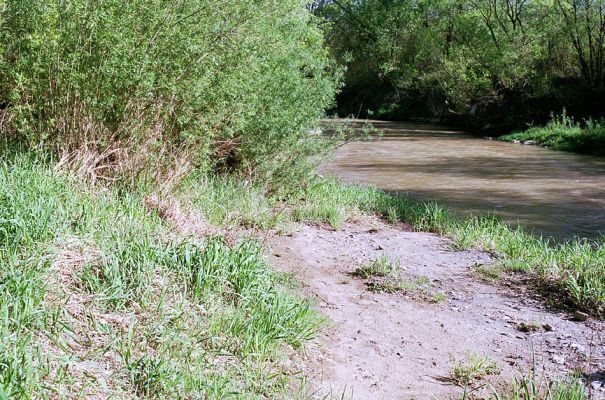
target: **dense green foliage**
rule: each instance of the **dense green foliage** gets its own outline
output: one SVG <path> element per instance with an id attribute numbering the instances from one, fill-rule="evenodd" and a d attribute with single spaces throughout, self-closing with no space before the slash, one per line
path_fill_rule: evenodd
<path id="1" fill-rule="evenodd" d="M 257 245 L 246 241 L 232 247 L 219 238 L 208 238 L 201 241 L 179 239 L 151 210 L 146 210 L 137 196 L 119 196 L 113 191 L 95 193 L 65 177 L 52 172 L 51 168 L 28 155 L 5 155 L 0 158 L 0 398 L 223 398 L 227 395 L 244 399 L 285 397 L 289 378 L 279 359 L 284 346 L 297 346 L 314 335 L 318 322 L 306 303 L 291 296 L 277 285 L 279 277 L 265 265 Z"/>
<path id="2" fill-rule="evenodd" d="M 343 63 L 347 64 L 346 86 L 339 98 L 339 113 L 396 118 L 415 116 L 432 116 L 438 118 L 461 119 L 478 126 L 496 125 L 500 128 L 523 127 L 524 122 L 545 122 L 550 112 L 566 107 L 571 114 L 583 117 L 602 114 L 605 83 L 605 1 L 563 0 L 528 1 L 524 0 L 430 0 L 408 1 L 378 0 L 319 0 L 314 2 L 314 11 L 329 21 L 326 28 L 334 55 Z"/>
<path id="3" fill-rule="evenodd" d="M 523 132 L 517 132 L 502 136 L 498 139 L 506 141 L 521 142 L 531 141 L 535 144 L 542 145 L 557 150 L 599 155 L 605 155 L 605 125 L 603 121 L 587 120 L 582 124 L 576 122 L 571 118 L 564 114 L 557 118 L 552 118 L 550 122 L 542 127 L 533 127 Z"/>
<path id="4" fill-rule="evenodd" d="M 170 2 L 155 0 L 120 1 L 106 0 L 91 3 L 85 0 L 53 1 L 8 0 L 0 2 L 0 107 L 2 130 L 11 133 L 31 145 L 46 145 L 92 175 L 109 178 L 122 174 L 132 178 L 142 172 L 160 174 L 176 164 L 194 167 L 235 170 L 254 178 L 292 177 L 293 165 L 318 151 L 316 143 L 308 138 L 308 134 L 333 99 L 338 73 L 331 67 L 316 20 L 304 6 L 304 0 L 229 1 L 193 0 Z"/>

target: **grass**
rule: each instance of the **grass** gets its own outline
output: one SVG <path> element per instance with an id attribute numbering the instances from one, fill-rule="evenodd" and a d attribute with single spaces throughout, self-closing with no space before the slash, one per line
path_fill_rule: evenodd
<path id="1" fill-rule="evenodd" d="M 360 278 L 365 279 L 372 277 L 384 277 L 389 276 L 396 272 L 400 268 L 399 261 L 391 262 L 386 255 L 382 257 L 372 260 L 368 263 L 357 268 L 353 273 L 353 275 Z"/>
<path id="2" fill-rule="evenodd" d="M 498 281 L 501 277 L 503 272 L 502 267 L 499 263 L 493 263 L 488 265 L 482 264 L 476 264 L 474 267 L 474 273 L 479 277 L 484 280 L 492 283 Z"/>
<path id="3" fill-rule="evenodd" d="M 540 322 L 536 321 L 531 321 L 529 322 L 522 322 L 517 325 L 517 329 L 522 332 L 529 333 L 538 331 L 542 329 L 542 325 Z"/>
<path id="4" fill-rule="evenodd" d="M 443 292 L 437 292 L 433 294 L 431 298 L 431 302 L 437 304 L 445 302 L 448 298 L 447 294 Z"/>
<path id="5" fill-rule="evenodd" d="M 351 275 L 358 278 L 367 280 L 366 285 L 368 289 L 373 292 L 396 293 L 402 291 L 408 291 L 414 289 L 414 285 L 400 278 L 398 272 L 400 269 L 400 260 L 391 261 L 387 256 L 382 256 L 356 268 Z"/>
<path id="6" fill-rule="evenodd" d="M 445 293 L 438 291 L 431 293 L 431 284 L 428 277 L 424 276 L 419 276 L 412 280 L 400 277 L 401 267 L 399 260 L 391 260 L 386 256 L 382 256 L 356 268 L 351 274 L 354 277 L 366 280 L 367 289 L 373 292 L 394 293 L 403 292 L 415 294 L 419 294 L 421 298 L 432 303 L 438 304 L 447 300 L 447 296 Z"/>
<path id="7" fill-rule="evenodd" d="M 205 176 L 194 176 L 186 182 L 180 191 L 180 198 L 189 200 L 193 207 L 203 213 L 210 224 L 228 227 L 241 227 L 267 229 L 275 228 L 286 219 L 285 213 L 277 210 L 279 204 L 277 200 L 265 195 L 262 189 L 238 179 L 226 177 Z"/>
<path id="8" fill-rule="evenodd" d="M 478 397 L 474 396 L 475 389 L 466 386 L 461 400 L 479 399 L 500 400 L 587 400 L 591 398 L 583 383 L 578 379 L 572 377 L 565 380 L 559 380 L 537 379 L 533 377 L 516 378 L 510 385 L 510 389 L 503 393 L 494 389 L 491 394 Z"/>
<path id="9" fill-rule="evenodd" d="M 500 373 L 500 369 L 495 362 L 484 357 L 469 352 L 465 361 L 456 361 L 451 373 L 452 380 L 456 382 L 459 385 L 465 387 L 471 387 L 481 380 L 490 375 L 497 375 Z"/>
<path id="10" fill-rule="evenodd" d="M 550 122 L 545 127 L 532 127 L 523 132 L 518 132 L 499 137 L 500 140 L 512 142 L 514 141 L 523 142 L 529 141 L 557 150 L 597 155 L 605 155 L 605 125 L 604 121 L 587 120 L 582 124 L 575 122 L 572 117 L 568 117 L 564 111 L 562 115 L 558 117 L 552 117 Z"/>
<path id="11" fill-rule="evenodd" d="M 298 378 L 286 359 L 315 334 L 320 322 L 306 302 L 293 296 L 285 286 L 292 286 L 292 278 L 271 272 L 263 260 L 259 246 L 247 240 L 229 244 L 217 236 L 198 241 L 178 233 L 160 218 L 162 212 L 146 206 L 141 194 L 90 187 L 56 171 L 32 154 L 4 151 L 0 163 L 0 393 L 3 398 L 87 397 L 102 396 L 117 398 L 190 397 L 221 398 L 292 398 Z M 538 282 L 557 289 L 571 305 L 597 316 L 605 314 L 605 249 L 601 242 L 574 241 L 557 245 L 507 225 L 490 216 L 460 219 L 438 204 L 417 202 L 372 188 L 364 188 L 319 177 L 310 184 L 303 197 L 278 198 L 253 185 L 224 178 L 205 178 L 186 182 L 176 197 L 200 212 L 209 223 L 233 228 L 282 229 L 298 221 L 326 224 L 336 229 L 347 221 L 375 213 L 395 222 L 403 221 L 422 231 L 431 231 L 451 237 L 457 248 L 479 248 L 499 257 L 498 268 L 532 273 Z M 357 269 L 357 275 L 370 279 L 394 277 L 396 266 L 384 257 Z M 396 278 L 378 280 L 377 290 L 393 292 L 425 287 L 428 281 L 409 282 Z M 477 267 L 478 273 L 496 281 L 500 273 Z M 444 293 L 433 293 L 430 301 L 438 303 L 446 300 Z M 526 390 L 528 383 L 519 382 L 512 389 Z"/>
<path id="12" fill-rule="evenodd" d="M 293 296 L 281 286 L 279 277 L 268 268 L 256 243 L 245 240 L 230 246 L 217 236 L 197 240 L 182 238 L 162 222 L 156 213 L 144 207 L 142 198 L 134 194 L 118 194 L 112 190 L 94 190 L 54 171 L 31 155 L 5 152 L 0 159 L 0 398 L 83 398 L 100 397 L 123 398 L 291 398 L 296 381 L 288 356 L 314 336 L 320 321 L 306 302 Z"/>

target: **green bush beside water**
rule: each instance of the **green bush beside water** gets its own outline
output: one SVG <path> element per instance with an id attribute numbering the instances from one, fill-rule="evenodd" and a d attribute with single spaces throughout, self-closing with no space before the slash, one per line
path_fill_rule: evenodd
<path id="1" fill-rule="evenodd" d="M 516 141 L 524 142 L 531 140 L 536 144 L 545 146 L 554 150 L 573 152 L 596 155 L 605 155 L 605 123 L 602 121 L 588 120 L 583 123 L 578 123 L 564 113 L 560 116 L 552 119 L 545 127 L 532 127 L 523 132 L 518 132 L 503 136 L 498 139 L 511 142 Z"/>
<path id="2" fill-rule="evenodd" d="M 186 0 L 172 3 L 158 0 L 113 1 L 107 0 L 91 3 L 85 0 L 45 1 L 12 0 L 0 3 L 0 129 L 31 146 L 43 146 L 94 178 L 117 179 L 128 182 L 153 179 L 161 180 L 176 167 L 210 171 L 231 171 L 275 185 L 300 178 L 310 170 L 306 166 L 307 158 L 321 151 L 317 141 L 308 140 L 308 133 L 331 104 L 341 73 L 330 61 L 317 20 L 308 11 L 301 0 L 264 1 L 256 2 L 233 0 L 217 2 L 206 0 Z"/>

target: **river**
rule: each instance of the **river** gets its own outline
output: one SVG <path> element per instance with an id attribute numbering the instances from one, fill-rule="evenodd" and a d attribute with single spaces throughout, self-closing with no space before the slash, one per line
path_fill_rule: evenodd
<path id="1" fill-rule="evenodd" d="M 535 234 L 561 241 L 577 237 L 595 239 L 605 233 L 605 158 L 559 152 L 531 145 L 514 144 L 484 139 L 436 125 L 395 122 L 371 122 L 385 134 L 381 137 L 370 141 L 354 141 L 339 149 L 324 170 L 347 181 L 374 185 L 387 191 L 406 195 L 419 200 L 432 200 L 445 204 L 460 216 L 491 213 L 512 224 L 520 224 Z"/>

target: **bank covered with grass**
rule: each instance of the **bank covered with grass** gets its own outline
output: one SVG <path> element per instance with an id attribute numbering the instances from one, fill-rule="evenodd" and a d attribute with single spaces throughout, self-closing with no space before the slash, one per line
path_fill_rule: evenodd
<path id="1" fill-rule="evenodd" d="M 160 220 L 156 212 L 145 208 L 142 199 L 135 194 L 119 195 L 113 190 L 95 190 L 57 172 L 31 155 L 5 153 L 0 158 L 0 392 L 1 398 L 225 398 L 270 398 L 295 396 L 302 383 L 291 371 L 286 357 L 314 335 L 319 321 L 306 302 L 290 294 L 278 284 L 280 277 L 266 266 L 258 244 L 244 240 L 229 244 L 219 237 L 183 238 Z"/>
<path id="2" fill-rule="evenodd" d="M 6 398 L 74 397 L 153 398 L 159 396 L 174 398 L 306 398 L 305 382 L 294 364 L 300 347 L 315 335 L 322 322 L 306 301 L 299 298 L 282 285 L 283 278 L 266 266 L 261 249 L 254 241 L 184 231 L 174 224 L 176 217 L 141 192 L 119 193 L 117 189 L 91 186 L 30 152 L 5 151 L 0 161 L 0 295 L 3 317 L 0 321 L 1 392 Z M 392 222 L 405 221 L 416 229 L 449 235 L 460 248 L 480 248 L 495 255 L 502 268 L 528 272 L 541 284 L 556 288 L 570 306 L 602 317 L 605 303 L 605 251 L 601 243 L 579 242 L 554 245 L 486 216 L 460 220 L 439 205 L 395 197 L 373 188 L 365 188 L 316 177 L 303 196 L 284 197 L 267 194 L 255 185 L 220 177 L 197 179 L 185 182 L 174 196 L 185 207 L 178 213 L 199 212 L 199 219 L 184 215 L 190 225 L 209 223 L 226 228 L 291 231 L 297 222 L 326 224 L 334 228 L 370 213 L 378 213 Z"/>
<path id="3" fill-rule="evenodd" d="M 576 240 L 556 245 L 546 239 L 533 236 L 520 227 L 514 228 L 492 216 L 479 216 L 463 219 L 457 217 L 450 211 L 436 203 L 418 202 L 402 196 L 393 196 L 374 188 L 364 188 L 353 185 L 344 185 L 335 181 L 320 181 L 312 190 L 301 206 L 294 213 L 302 218 L 330 224 L 336 227 L 345 219 L 363 212 L 378 213 L 393 222 L 400 221 L 409 223 L 417 230 L 434 232 L 450 237 L 460 249 L 476 248 L 492 253 L 503 269 L 529 272 L 550 289 L 558 288 L 557 296 L 562 295 L 569 306 L 584 310 L 594 315 L 605 315 L 605 247 L 602 242 Z"/>
<path id="4" fill-rule="evenodd" d="M 558 302 L 563 299 L 569 307 L 583 310 L 597 316 L 605 314 L 605 248 L 602 241 L 576 240 L 556 244 L 544 238 L 536 237 L 520 227 L 512 227 L 492 216 L 476 216 L 464 219 L 459 218 L 443 206 L 433 202 L 419 202 L 403 196 L 394 196 L 375 188 L 347 184 L 334 180 L 316 177 L 312 180 L 303 196 L 285 200 L 264 194 L 256 187 L 239 182 L 212 179 L 194 188 L 189 186 L 185 197 L 208 212 L 213 223 L 234 226 L 240 225 L 265 229 L 288 230 L 292 223 L 303 221 L 328 225 L 337 229 L 347 220 L 357 219 L 368 213 L 381 215 L 391 222 L 401 221 L 411 224 L 416 230 L 434 232 L 452 238 L 457 247 L 464 249 L 477 248 L 493 254 L 497 260 L 495 270 L 523 271 L 531 274 L 546 288 L 553 290 Z"/>
<path id="5" fill-rule="evenodd" d="M 605 122 L 590 119 L 580 123 L 575 121 L 564 113 L 561 116 L 552 118 L 550 122 L 544 126 L 540 126 L 532 127 L 525 131 L 502 136 L 498 139 L 505 141 L 538 144 L 556 150 L 596 155 L 605 155 Z"/>
<path id="6" fill-rule="evenodd" d="M 602 241 L 576 240 L 556 244 L 544 238 L 536 237 L 520 227 L 512 227 L 492 216 L 476 216 L 464 219 L 456 217 L 453 213 L 437 203 L 416 201 L 403 196 L 394 196 L 375 188 L 346 184 L 334 180 L 316 177 L 310 184 L 304 196 L 289 198 L 285 203 L 271 196 L 266 196 L 252 186 L 215 180 L 198 190 L 187 190 L 193 202 L 214 211 L 213 222 L 220 224 L 239 224 L 267 229 L 287 229 L 289 224 L 302 221 L 329 225 L 337 229 L 347 220 L 359 218 L 365 214 L 377 213 L 391 222 L 403 221 L 412 225 L 416 230 L 434 232 L 452 238 L 456 246 L 463 249 L 476 248 L 492 253 L 496 259 L 495 271 L 522 271 L 532 274 L 542 286 L 552 292 L 559 304 L 586 311 L 595 316 L 605 316 L 605 248 Z"/>

